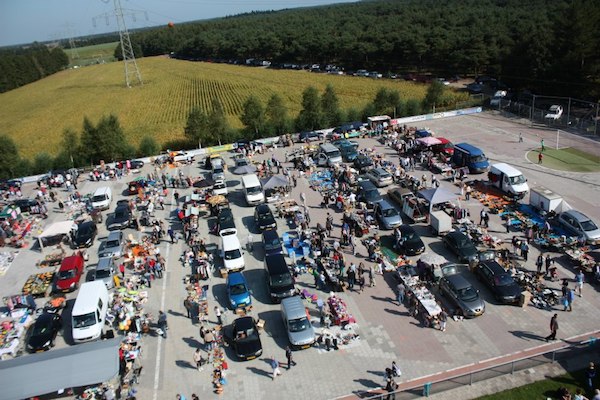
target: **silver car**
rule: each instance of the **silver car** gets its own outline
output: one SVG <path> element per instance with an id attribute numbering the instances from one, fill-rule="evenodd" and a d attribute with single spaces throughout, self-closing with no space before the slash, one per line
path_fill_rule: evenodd
<path id="1" fill-rule="evenodd" d="M 308 317 L 307 311 L 302 299 L 300 296 L 291 296 L 293 297 L 284 298 L 281 302 L 281 313 L 288 336 L 289 341 L 294 348 L 302 349 L 309 348 L 316 340 L 314 329 Z"/>
<path id="2" fill-rule="evenodd" d="M 398 211 L 385 199 L 380 202 L 374 205 L 374 211 L 375 217 L 380 223 L 383 228 L 388 230 L 400 226 L 402 223 L 402 219 Z"/>
<path id="3" fill-rule="evenodd" d="M 365 174 L 372 183 L 378 187 L 384 187 L 393 184 L 393 178 L 391 174 L 382 168 L 374 168 Z"/>
<path id="4" fill-rule="evenodd" d="M 467 319 L 481 315 L 485 312 L 485 303 L 479 294 L 479 291 L 474 288 L 464 277 L 458 274 L 452 274 L 441 277 L 439 285 L 440 293 L 444 296 L 460 310 Z"/>
<path id="5" fill-rule="evenodd" d="M 99 251 L 99 258 L 109 257 L 120 258 L 123 254 L 124 244 L 123 231 L 111 231 L 106 240 L 101 245 Z"/>
<path id="6" fill-rule="evenodd" d="M 588 244 L 596 244 L 600 243 L 600 229 L 597 224 L 581 212 L 574 210 L 570 210 L 559 214 L 558 220 L 562 226 L 579 236 L 583 236 Z"/>
<path id="7" fill-rule="evenodd" d="M 94 273 L 94 280 L 98 280 L 102 281 L 106 285 L 107 289 L 111 289 L 115 287 L 114 280 L 115 270 L 113 258 L 109 257 L 99 258 L 99 260 Z"/>

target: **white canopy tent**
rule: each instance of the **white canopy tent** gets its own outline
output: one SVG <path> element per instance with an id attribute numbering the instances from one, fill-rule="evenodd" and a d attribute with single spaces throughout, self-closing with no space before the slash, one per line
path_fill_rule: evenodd
<path id="1" fill-rule="evenodd" d="M 452 201 L 457 199 L 457 195 L 453 193 L 446 189 L 440 187 L 438 188 L 425 189 L 418 192 L 418 196 L 422 197 L 429 202 L 429 211 L 431 211 L 434 205 Z"/>
<path id="2" fill-rule="evenodd" d="M 72 228 L 74 221 L 59 221 L 61 222 L 56 222 L 49 226 L 45 228 L 43 232 L 38 237 L 38 242 L 41 249 L 43 250 L 44 246 L 44 239 L 48 239 L 54 237 L 68 235 Z"/>

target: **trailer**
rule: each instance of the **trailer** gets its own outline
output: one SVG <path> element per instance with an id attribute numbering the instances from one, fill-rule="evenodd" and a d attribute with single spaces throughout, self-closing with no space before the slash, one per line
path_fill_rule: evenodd
<path id="1" fill-rule="evenodd" d="M 535 208 L 541 211 L 549 212 L 553 211 L 559 214 L 563 209 L 563 198 L 559 195 L 548 189 L 542 186 L 531 187 L 530 194 L 529 204 Z"/>
<path id="2" fill-rule="evenodd" d="M 443 211 L 435 211 L 430 213 L 430 224 L 431 228 L 435 233 L 439 235 L 449 232 L 452 228 L 452 218 L 447 214 Z"/>

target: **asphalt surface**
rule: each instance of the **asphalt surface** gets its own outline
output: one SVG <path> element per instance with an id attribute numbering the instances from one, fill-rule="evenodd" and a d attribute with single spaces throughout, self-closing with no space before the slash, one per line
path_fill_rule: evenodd
<path id="1" fill-rule="evenodd" d="M 361 339 L 337 351 L 327 351 L 317 347 L 293 353 L 297 365 L 273 381 L 266 357 L 273 356 L 284 363 L 287 340 L 277 305 L 270 304 L 263 274 L 263 254 L 252 216 L 254 209 L 244 204 L 240 177 L 227 172 L 226 177 L 240 241 L 244 243 L 250 231 L 255 243 L 253 251 L 245 250 L 246 269 L 244 273 L 253 292 L 254 316 L 266 321 L 262 339 L 264 354 L 259 359 L 239 363 L 227 347 L 226 352 L 229 368 L 222 399 L 269 399 L 290 398 L 330 399 L 377 388 L 383 385 L 383 371 L 395 360 L 403 371 L 400 381 L 404 382 L 512 353 L 545 345 L 549 319 L 556 310 L 543 310 L 530 306 L 523 308 L 496 304 L 490 292 L 468 271 L 461 272 L 479 290 L 486 301 L 486 314 L 475 319 L 459 322 L 449 321 L 446 333 L 423 327 L 394 301 L 394 284 L 388 275 L 376 276 L 376 287 L 367 287 L 363 293 L 347 292 L 340 294 L 357 321 L 356 331 Z M 144 368 L 138 387 L 138 399 L 169 399 L 182 392 L 189 399 L 193 392 L 202 398 L 212 396 L 211 370 L 198 371 L 193 367 L 192 354 L 201 343 L 198 330 L 185 315 L 183 278 L 188 272 L 178 259 L 186 247 L 182 240 L 175 244 L 164 241 L 159 246 L 167 261 L 167 269 L 163 279 L 153 282 L 146 310 L 156 315 L 160 309 L 167 312 L 170 329 L 168 339 L 152 336 L 144 337 L 141 359 Z M 527 176 L 530 186 L 540 184 L 563 196 L 573 207 L 600 221 L 600 174 L 552 171 L 526 160 L 526 152 L 539 146 L 539 141 L 544 137 L 547 147 L 556 136 L 556 130 L 535 128 L 489 112 L 480 115 L 456 117 L 419 124 L 454 142 L 468 142 L 482 148 L 493 162 L 506 162 L 520 169 Z M 599 325 L 597 288 L 586 283 L 583 297 L 575 300 L 573 313 L 559 311 L 560 325 L 559 338 L 563 339 L 595 331 Z M 30 274 L 50 270 L 36 268 L 35 263 L 51 250 L 21 249 L 8 272 L 0 278 L 0 291 L 3 296 L 18 292 Z M 305 193 L 312 226 L 325 221 L 326 211 L 334 216 L 333 238 L 339 238 L 341 213 L 333 209 L 320 209 L 321 197 L 308 186 L 308 180 L 300 178 L 290 197 L 299 201 L 300 193 Z M 217 304 L 226 309 L 225 280 L 216 275 L 210 278 L 209 310 Z M 112 209 L 131 176 L 116 181 L 79 183 L 79 191 L 85 195 L 104 185 L 112 186 L 115 197 Z M 441 254 L 451 261 L 455 261 L 425 224 L 416 224 L 415 228 L 431 251 Z M 600 146 L 597 142 L 563 133 L 560 146 L 576 145 L 600 155 Z M 395 152 L 371 139 L 358 139 L 361 148 L 372 148 L 397 164 Z M 86 278 L 90 278 L 96 261 L 99 242 L 108 235 L 105 226 L 99 226 L 99 238 L 91 249 Z M 328 293 L 314 288 L 312 276 L 300 275 L 298 286 L 326 300 Z M 167 224 L 174 223 L 174 203 L 171 189 L 165 211 L 155 211 Z M 494 236 L 509 240 L 513 233 L 507 237 L 498 215 L 491 215 L 490 228 Z M 567 259 L 558 258 L 560 277 L 574 278 L 574 268 Z M 460 202 L 477 219 L 482 206 L 476 199 Z M 201 219 L 200 229 L 207 242 L 218 244 L 218 237 L 209 234 L 207 219 Z M 184 174 L 195 176 L 208 173 L 196 164 L 181 167 Z M 289 148 L 280 148 L 254 158 L 260 161 L 275 154 L 281 162 Z M 365 262 L 366 250 L 361 244 L 355 257 L 347 250 L 347 261 Z M 57 342 L 57 347 L 71 345 L 69 324 Z M 44 224 L 64 220 L 65 215 L 54 209 Z M 538 251 L 533 246 L 526 269 L 533 270 Z M 458 194 L 460 189 L 443 180 L 442 185 Z M 284 220 L 278 219 L 279 234 L 287 231 Z M 138 238 L 145 233 L 128 229 L 126 233 Z M 235 316 L 229 311 L 223 317 L 229 324 Z M 431 173 L 418 167 L 415 176 Z M 62 317 L 69 320 L 70 302 Z M 518 143 L 518 133 L 523 132 L 524 143 Z M 33 190 L 34 184 L 25 187 L 25 194 Z M 233 163 L 228 153 L 225 157 L 230 167 Z M 316 316 L 316 307 L 312 303 L 309 308 Z M 149 173 L 150 167 L 145 165 L 142 174 Z M 183 195 L 192 190 L 177 190 Z M 32 232 L 31 242 L 39 230 Z M 380 231 L 384 236 L 392 231 Z"/>

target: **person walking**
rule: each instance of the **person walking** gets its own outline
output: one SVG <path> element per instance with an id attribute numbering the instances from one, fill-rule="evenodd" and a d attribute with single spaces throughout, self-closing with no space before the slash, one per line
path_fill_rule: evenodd
<path id="1" fill-rule="evenodd" d="M 280 369 L 279 368 L 279 364 L 276 360 L 275 357 L 271 357 L 269 362 L 272 369 L 272 380 L 276 380 L 275 379 L 277 375 L 282 375 L 282 373 Z"/>
<path id="2" fill-rule="evenodd" d="M 398 386 L 396 382 L 394 380 L 392 376 L 388 376 L 386 379 L 386 385 L 385 389 L 388 393 L 386 399 L 389 400 L 395 400 L 395 393 L 394 393 Z"/>
<path id="3" fill-rule="evenodd" d="M 402 305 L 404 303 L 405 293 L 406 289 L 403 283 L 399 283 L 396 288 L 396 293 L 398 305 Z"/>
<path id="4" fill-rule="evenodd" d="M 214 309 L 215 315 L 217 318 L 218 325 L 223 325 L 222 318 L 222 313 L 220 308 L 218 307 L 220 306 L 215 306 Z"/>
<path id="5" fill-rule="evenodd" d="M 120 263 L 119 268 L 119 270 L 121 274 L 123 279 L 125 278 L 125 267 L 124 263 Z"/>
<path id="6" fill-rule="evenodd" d="M 575 284 L 575 289 L 579 297 L 582 297 L 582 292 L 584 281 L 584 274 L 582 268 L 581 270 L 580 268 L 575 277 L 576 285 Z"/>
<path id="7" fill-rule="evenodd" d="M 486 217 L 487 215 L 487 211 L 486 213 L 485 209 L 482 209 L 480 213 L 480 221 L 479 225 L 483 225 Z"/>
<path id="8" fill-rule="evenodd" d="M 542 152 L 539 152 L 538 157 L 538 164 L 542 164 L 543 162 L 543 156 Z"/>
<path id="9" fill-rule="evenodd" d="M 556 340 L 556 335 L 559 328 L 558 319 L 557 321 L 558 316 L 559 315 L 555 313 L 551 319 L 550 322 L 550 330 L 551 332 L 545 339 L 547 343 L 550 340 Z"/>
<path id="10" fill-rule="evenodd" d="M 545 274 L 546 276 L 550 273 L 549 272 L 551 266 L 554 262 L 550 255 L 547 255 L 545 259 Z"/>
<path id="11" fill-rule="evenodd" d="M 192 316 L 191 317 L 192 304 L 190 296 L 188 296 L 183 302 L 184 307 L 186 310 L 187 318 L 191 318 Z"/>
<path id="12" fill-rule="evenodd" d="M 564 311 L 567 311 L 567 307 L 570 313 L 572 310 L 572 302 L 573 304 L 575 294 L 573 289 L 568 289 L 567 291 L 566 300 L 565 304 Z"/>
<path id="13" fill-rule="evenodd" d="M 528 257 L 529 247 L 526 241 L 523 241 L 521 245 L 521 254 L 525 262 L 527 262 L 528 261 Z"/>
<path id="14" fill-rule="evenodd" d="M 203 369 L 202 365 L 204 364 L 204 360 L 202 356 L 202 351 L 200 347 L 198 348 L 197 348 L 193 355 L 193 360 L 196 365 L 196 367 L 198 371 L 202 371 Z"/>
<path id="15" fill-rule="evenodd" d="M 329 212 L 327 214 L 325 227 L 326 229 L 328 238 L 329 237 L 331 237 L 331 233 L 333 228 L 333 219 Z"/>
<path id="16" fill-rule="evenodd" d="M 167 336 L 167 331 L 168 327 L 167 320 L 167 315 L 161 310 L 160 312 L 159 310 L 158 325 L 159 329 L 162 331 L 162 335 L 166 340 Z"/>
<path id="17" fill-rule="evenodd" d="M 523 137 L 522 132 L 519 132 L 519 138 L 518 142 L 521 143 L 523 143 Z"/>
<path id="18" fill-rule="evenodd" d="M 289 370 L 291 367 L 296 365 L 296 363 L 293 359 L 293 355 L 290 346 L 287 346 L 286 349 L 285 353 L 287 361 L 287 369 Z"/>
<path id="19" fill-rule="evenodd" d="M 347 274 L 348 282 L 348 286 L 349 290 L 353 290 L 356 278 L 356 273 L 354 268 L 352 268 L 352 264 L 351 266 L 348 270 Z"/>
<path id="20" fill-rule="evenodd" d="M 439 316 L 440 324 L 440 330 L 445 333 L 448 316 L 448 315 L 445 309 L 442 309 L 442 310 Z"/>
<path id="21" fill-rule="evenodd" d="M 536 270 L 538 275 L 540 275 L 542 271 L 542 268 L 544 264 L 544 256 L 545 255 L 541 254 L 537 257 L 536 264 Z"/>
<path id="22" fill-rule="evenodd" d="M 541 144 L 541 152 L 545 151 L 545 146 L 544 139 L 541 139 L 540 146 Z"/>

